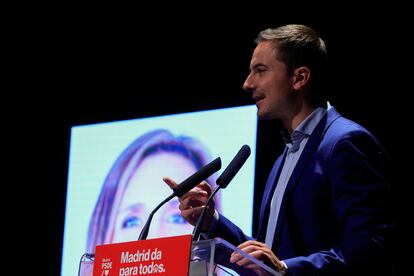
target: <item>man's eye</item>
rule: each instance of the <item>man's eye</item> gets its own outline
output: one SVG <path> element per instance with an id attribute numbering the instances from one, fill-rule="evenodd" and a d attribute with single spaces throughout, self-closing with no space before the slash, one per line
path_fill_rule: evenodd
<path id="1" fill-rule="evenodd" d="M 180 224 L 185 224 L 186 222 L 186 220 L 178 213 L 176 213 L 171 215 L 167 218 L 167 222 L 169 223 Z"/>
<path id="2" fill-rule="evenodd" d="M 134 216 L 133 216 L 125 219 L 122 224 L 122 228 L 127 228 L 140 226 L 142 223 L 142 219 L 138 217 Z"/>

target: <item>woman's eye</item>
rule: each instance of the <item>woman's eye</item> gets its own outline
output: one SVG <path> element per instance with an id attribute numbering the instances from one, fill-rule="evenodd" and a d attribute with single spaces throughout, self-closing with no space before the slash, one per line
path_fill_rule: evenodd
<path id="1" fill-rule="evenodd" d="M 174 213 L 176 214 L 173 214 L 167 217 L 167 221 L 168 223 L 181 224 L 185 224 L 186 222 L 186 220 L 178 213 Z"/>
<path id="2" fill-rule="evenodd" d="M 122 224 L 122 228 L 127 228 L 140 226 L 142 223 L 142 219 L 138 218 L 140 217 L 133 216 L 125 219 Z"/>

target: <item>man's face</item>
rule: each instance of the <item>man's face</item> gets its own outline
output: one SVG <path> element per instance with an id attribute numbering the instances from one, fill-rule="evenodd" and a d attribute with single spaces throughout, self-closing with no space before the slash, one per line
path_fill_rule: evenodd
<path id="1" fill-rule="evenodd" d="M 278 118 L 283 120 L 289 108 L 289 101 L 293 95 L 291 86 L 292 80 L 290 76 L 288 76 L 285 64 L 276 58 L 276 52 L 274 46 L 269 42 L 260 42 L 254 50 L 250 65 L 250 72 L 244 83 L 243 88 L 248 91 L 252 92 L 252 97 L 256 103 L 258 110 L 257 114 L 260 119 L 274 119 Z"/>

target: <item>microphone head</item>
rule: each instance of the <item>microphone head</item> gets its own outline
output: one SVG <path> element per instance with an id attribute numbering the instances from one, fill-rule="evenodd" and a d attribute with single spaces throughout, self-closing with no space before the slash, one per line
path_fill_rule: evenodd
<path id="1" fill-rule="evenodd" d="M 249 146 L 247 145 L 243 145 L 239 151 L 227 167 L 219 177 L 216 182 L 222 189 L 226 188 L 227 186 L 240 169 L 250 155 L 251 151 Z"/>
<path id="2" fill-rule="evenodd" d="M 221 159 L 222 158 L 218 157 L 203 167 L 192 175 L 186 179 L 175 188 L 173 190 L 173 194 L 178 197 L 180 197 L 185 194 L 190 190 L 217 171 L 221 168 Z"/>

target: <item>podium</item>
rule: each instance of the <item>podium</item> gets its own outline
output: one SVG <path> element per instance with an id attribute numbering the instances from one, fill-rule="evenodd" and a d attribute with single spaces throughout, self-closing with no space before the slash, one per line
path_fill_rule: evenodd
<path id="1" fill-rule="evenodd" d="M 282 275 L 255 258 L 242 251 L 228 242 L 220 238 L 215 238 L 213 239 L 205 240 L 194 242 L 192 244 L 190 262 L 189 276 L 203 276 L 226 275 L 278 275 Z M 260 267 L 260 274 L 250 269 L 246 269 L 235 264 L 229 262 L 231 254 L 235 251 L 242 255 Z"/>
<path id="2" fill-rule="evenodd" d="M 228 242 L 220 238 L 191 242 L 192 235 L 181 236 L 123 243 L 103 245 L 97 246 L 96 256 L 89 254 L 84 254 L 81 259 L 79 266 L 79 271 L 78 275 L 84 276 L 103 275 L 156 275 L 193 276 L 254 275 L 282 275 L 273 269 L 256 259 L 247 254 Z M 235 251 L 259 266 L 259 272 L 244 268 L 229 262 L 231 254 Z M 162 251 L 163 255 L 157 263 L 157 258 L 144 260 L 145 254 L 149 256 Z M 113 263 L 123 258 L 124 262 L 130 258 L 131 262 L 135 255 L 135 264 L 119 264 Z M 143 267 L 149 267 L 150 265 L 144 266 L 151 261 L 153 267 L 158 266 L 158 269 L 150 270 L 140 269 Z M 143 257 L 138 261 L 137 256 Z M 118 268 L 123 265 L 125 268 Z M 112 265 L 109 265 L 109 259 Z M 125 266 L 129 266 L 130 270 Z M 96 269 L 93 274 L 93 269 Z"/>

